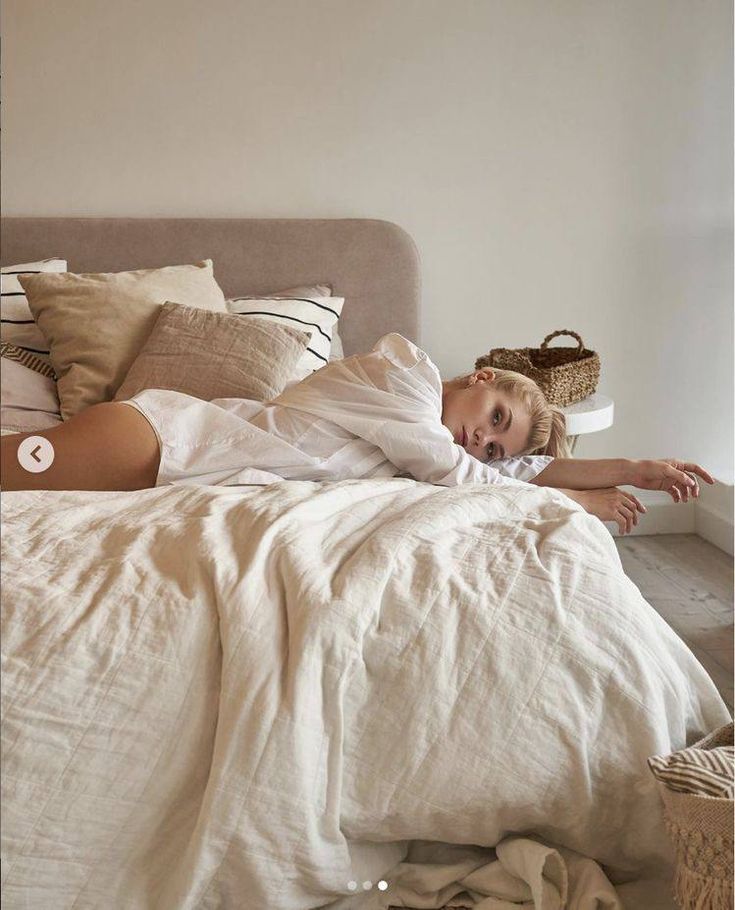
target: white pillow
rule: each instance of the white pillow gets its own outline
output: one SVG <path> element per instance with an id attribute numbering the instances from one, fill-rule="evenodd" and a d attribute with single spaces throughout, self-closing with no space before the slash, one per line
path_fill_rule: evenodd
<path id="1" fill-rule="evenodd" d="M 247 297 L 227 300 L 228 312 L 241 315 L 250 315 L 283 323 L 309 333 L 310 341 L 306 351 L 299 361 L 292 377 L 291 381 L 301 380 L 329 362 L 332 343 L 332 336 L 344 304 L 344 298 L 337 297 L 289 298 L 266 297 L 258 299 Z"/>
<path id="2" fill-rule="evenodd" d="M 50 363 L 48 342 L 36 323 L 29 308 L 27 299 L 17 276 L 23 274 L 35 274 L 43 272 L 61 273 L 67 271 L 67 260 L 52 258 L 41 261 L 3 267 L 0 271 L 0 340 L 32 352 L 42 358 L 46 363 Z"/>
<path id="3" fill-rule="evenodd" d="M 238 300 L 272 298 L 315 298 L 332 296 L 332 287 L 326 285 L 306 285 L 288 289 L 270 294 L 259 296 L 237 298 Z M 332 340 L 329 361 L 344 359 L 344 349 L 337 325 L 335 325 L 332 335 Z"/>

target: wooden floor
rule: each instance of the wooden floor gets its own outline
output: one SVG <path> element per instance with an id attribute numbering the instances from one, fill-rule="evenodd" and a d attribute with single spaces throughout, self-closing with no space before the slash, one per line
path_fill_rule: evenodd
<path id="1" fill-rule="evenodd" d="M 625 571 L 647 600 L 688 645 L 708 672 L 732 712 L 733 708 L 733 559 L 728 554 L 694 534 L 669 534 L 652 536 L 618 537 L 615 541 Z"/>

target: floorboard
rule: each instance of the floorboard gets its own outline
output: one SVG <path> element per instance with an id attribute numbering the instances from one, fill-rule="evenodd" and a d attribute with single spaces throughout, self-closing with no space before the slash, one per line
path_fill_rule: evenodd
<path id="1" fill-rule="evenodd" d="M 672 534 L 614 538 L 625 571 L 648 601 L 685 642 L 708 672 L 732 712 L 733 708 L 733 559 L 728 554 L 694 534 Z"/>

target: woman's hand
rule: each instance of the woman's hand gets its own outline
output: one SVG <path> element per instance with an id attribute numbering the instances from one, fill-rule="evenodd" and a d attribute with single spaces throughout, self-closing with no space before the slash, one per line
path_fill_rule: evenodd
<path id="1" fill-rule="evenodd" d="M 699 466 L 693 463 L 688 463 L 674 459 L 665 459 L 661 460 L 632 460 L 632 471 L 631 478 L 628 482 L 637 487 L 644 489 L 661 490 L 669 493 L 675 502 L 688 501 L 690 494 L 695 498 L 699 497 L 699 483 L 696 476 L 700 477 L 710 484 L 714 484 L 714 480 L 709 473 Z"/>
<path id="2" fill-rule="evenodd" d="M 604 521 L 617 521 L 621 534 L 630 533 L 634 525 L 638 525 L 638 512 L 645 513 L 646 509 L 634 495 L 614 487 L 589 490 L 561 490 L 568 496 L 583 506 L 586 511 Z"/>

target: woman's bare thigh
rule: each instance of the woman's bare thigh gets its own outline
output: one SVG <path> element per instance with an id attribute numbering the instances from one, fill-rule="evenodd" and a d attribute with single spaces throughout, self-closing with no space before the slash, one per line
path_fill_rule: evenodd
<path id="1" fill-rule="evenodd" d="M 160 458 L 158 439 L 147 419 L 135 408 L 119 402 L 110 402 L 91 406 L 57 427 L 40 431 L 5 436 L 0 439 L 0 487 L 3 491 L 25 489 L 84 490 L 137 490 L 155 486 Z M 29 436 L 43 437 L 51 443 L 54 457 L 51 465 L 39 474 L 24 470 L 18 458 L 18 446 Z"/>

